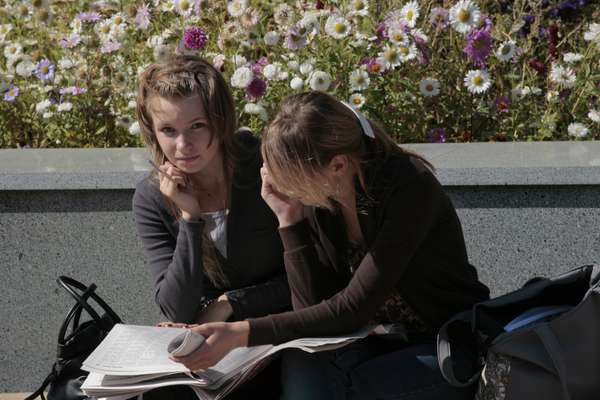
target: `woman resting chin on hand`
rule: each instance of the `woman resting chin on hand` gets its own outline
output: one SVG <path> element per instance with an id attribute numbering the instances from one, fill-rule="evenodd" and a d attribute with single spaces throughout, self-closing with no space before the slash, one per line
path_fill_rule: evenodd
<path id="1" fill-rule="evenodd" d="M 285 274 L 282 245 L 277 230 L 277 220 L 261 196 L 260 168 L 262 164 L 259 139 L 246 130 L 238 130 L 233 98 L 223 77 L 209 62 L 194 56 L 175 56 L 165 62 L 149 65 L 139 78 L 137 113 L 143 139 L 152 154 L 155 171 L 137 185 L 133 200 L 133 208 L 137 230 L 155 287 L 154 298 L 167 321 L 160 326 L 186 326 L 215 321 L 239 321 L 285 310 L 291 308 L 289 288 Z M 159 398 L 182 398 L 182 394 L 166 393 L 153 397 L 149 393 L 144 399 Z M 238 392 L 241 398 L 254 396 L 243 387 Z M 189 397 L 196 395 L 188 388 Z"/>
<path id="2" fill-rule="evenodd" d="M 378 127 L 360 113 L 324 92 L 309 92 L 291 96 L 282 103 L 280 110 L 263 135 L 262 197 L 277 216 L 294 311 L 229 323 L 204 324 L 191 329 L 207 337 L 207 345 L 187 357 L 178 360 L 191 369 L 211 367 L 235 347 L 280 343 L 303 337 L 316 337 L 349 334 L 371 324 L 395 324 L 407 334 L 400 338 L 396 335 L 371 335 L 335 351 L 308 353 L 298 350 L 284 350 L 282 359 L 283 399 L 366 399 L 389 398 L 434 399 L 472 399 L 472 389 L 451 388 L 444 380 L 437 366 L 435 339 L 439 327 L 454 314 L 490 297 L 488 288 L 479 281 L 474 267 L 469 264 L 462 229 L 454 207 L 434 175 L 432 166 L 421 157 L 400 148 Z"/>

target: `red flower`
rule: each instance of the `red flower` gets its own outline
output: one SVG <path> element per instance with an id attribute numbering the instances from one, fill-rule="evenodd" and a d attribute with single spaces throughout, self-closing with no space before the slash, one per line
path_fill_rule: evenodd
<path id="1" fill-rule="evenodd" d="M 558 26 L 555 24 L 551 24 L 548 29 L 548 33 L 549 51 L 552 57 L 556 59 L 558 55 L 557 53 L 557 49 L 556 47 L 558 43 Z"/>
<path id="2" fill-rule="evenodd" d="M 546 66 L 541 60 L 537 59 L 530 59 L 528 65 L 532 68 L 537 71 L 539 75 L 544 75 L 546 72 Z"/>

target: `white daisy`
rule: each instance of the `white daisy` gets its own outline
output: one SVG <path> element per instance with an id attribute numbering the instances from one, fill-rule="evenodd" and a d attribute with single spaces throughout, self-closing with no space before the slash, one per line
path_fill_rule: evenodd
<path id="1" fill-rule="evenodd" d="M 141 132 L 140 125 L 139 127 L 139 122 L 136 121 L 132 123 L 128 129 L 128 133 L 133 136 L 139 135 Z"/>
<path id="2" fill-rule="evenodd" d="M 417 50 L 415 45 L 413 44 L 409 44 L 411 45 L 406 45 L 398 46 L 398 50 L 400 54 L 400 59 L 403 63 L 404 62 L 411 60 L 417 57 Z"/>
<path id="3" fill-rule="evenodd" d="M 236 69 L 231 78 L 231 86 L 242 89 L 246 88 L 250 84 L 254 78 L 254 74 L 250 68 L 243 66 Z"/>
<path id="4" fill-rule="evenodd" d="M 370 81 L 369 75 L 365 70 L 361 69 L 357 69 L 352 72 L 349 77 L 350 89 L 353 91 L 361 91 L 367 89 L 369 85 Z"/>
<path id="5" fill-rule="evenodd" d="M 58 65 L 59 65 L 61 69 L 66 70 L 71 68 L 75 66 L 75 64 L 76 64 L 74 60 L 67 58 L 62 58 L 58 61 Z"/>
<path id="6" fill-rule="evenodd" d="M 264 67 L 263 72 L 264 77 L 268 80 L 279 80 L 279 77 L 282 70 L 282 67 L 281 63 L 275 62 L 276 63 L 269 64 Z"/>
<path id="7" fill-rule="evenodd" d="M 568 131 L 569 136 L 573 137 L 574 138 L 582 138 L 588 135 L 589 131 L 589 130 L 584 124 L 575 122 L 570 124 L 569 124 L 567 129 Z"/>
<path id="8" fill-rule="evenodd" d="M 279 40 L 279 34 L 274 31 L 270 31 L 265 34 L 263 39 L 264 39 L 265 44 L 269 46 L 273 46 L 277 44 Z"/>
<path id="9" fill-rule="evenodd" d="M 20 43 L 15 42 L 7 45 L 4 49 L 4 56 L 8 59 L 14 59 L 19 58 L 22 54 L 22 47 Z"/>
<path id="10" fill-rule="evenodd" d="M 44 113 L 43 113 L 42 117 L 45 119 L 50 119 L 54 114 L 54 112 L 49 111 Z"/>
<path id="11" fill-rule="evenodd" d="M 126 18 L 124 14 L 122 13 L 118 13 L 113 15 L 112 15 L 110 19 L 113 25 L 125 25 L 126 27 Z"/>
<path id="12" fill-rule="evenodd" d="M 427 97 L 433 97 L 439 95 L 440 91 L 440 84 L 438 80 L 434 78 L 425 78 L 421 80 L 419 85 L 419 89 L 422 94 Z"/>
<path id="13" fill-rule="evenodd" d="M 350 15 L 368 16 L 369 12 L 368 10 L 369 6 L 369 4 L 368 0 L 351 0 L 350 3 Z"/>
<path id="14" fill-rule="evenodd" d="M 248 0 L 233 0 L 229 2 L 227 6 L 227 10 L 230 15 L 234 17 L 241 17 L 244 13 L 246 9 L 248 6 Z"/>
<path id="15" fill-rule="evenodd" d="M 553 63 L 551 68 L 550 75 L 550 80 L 555 83 L 565 88 L 570 88 L 574 86 L 576 80 L 576 76 L 574 70 L 569 67 L 564 67 L 556 63 Z"/>
<path id="16" fill-rule="evenodd" d="M 165 45 L 159 45 L 154 48 L 153 53 L 154 60 L 158 62 L 161 62 L 166 60 L 171 56 L 172 52 L 169 46 Z"/>
<path id="17" fill-rule="evenodd" d="M 360 109 L 364 104 L 365 103 L 365 99 L 363 95 L 359 93 L 353 93 L 349 98 L 349 104 L 353 107 L 357 109 Z"/>
<path id="18" fill-rule="evenodd" d="M 598 45 L 600 45 L 600 24 L 598 23 L 591 23 L 588 27 L 588 32 L 587 30 L 584 34 L 584 40 L 589 41 L 595 42 Z"/>
<path id="19" fill-rule="evenodd" d="M 52 104 L 52 102 L 50 100 L 46 99 L 36 104 L 35 107 L 36 112 L 41 114 L 45 112 L 45 110 L 51 106 Z"/>
<path id="20" fill-rule="evenodd" d="M 244 107 L 244 112 L 248 114 L 257 115 L 264 121 L 267 121 L 268 119 L 267 111 L 261 103 L 246 103 Z"/>
<path id="21" fill-rule="evenodd" d="M 111 38 L 113 25 L 110 19 L 105 19 L 95 24 L 94 29 L 97 34 L 100 38 L 102 42 L 109 40 Z"/>
<path id="22" fill-rule="evenodd" d="M 330 36 L 336 39 L 341 39 L 345 37 L 350 33 L 351 27 L 351 23 L 341 16 L 337 14 L 332 14 L 334 15 L 329 16 L 326 22 L 325 27 L 325 32 Z"/>
<path id="23" fill-rule="evenodd" d="M 173 7 L 175 12 L 182 16 L 187 17 L 191 16 L 192 13 L 194 8 L 193 0 L 173 0 Z"/>
<path id="24" fill-rule="evenodd" d="M 297 22 L 302 34 L 303 31 L 307 35 L 314 33 L 319 33 L 320 29 L 320 25 L 319 18 L 320 14 L 317 12 L 307 11 L 302 18 Z"/>
<path id="25" fill-rule="evenodd" d="M 380 61 L 386 70 L 388 69 L 392 69 L 397 66 L 401 64 L 402 61 L 400 52 L 398 47 L 386 44 L 382 52 L 379 53 Z"/>
<path id="26" fill-rule="evenodd" d="M 403 6 L 400 12 L 400 16 L 402 20 L 406 21 L 407 25 L 412 28 L 414 27 L 418 18 L 420 14 L 420 8 L 417 1 L 412 1 Z"/>
<path id="27" fill-rule="evenodd" d="M 307 61 L 300 64 L 299 69 L 300 73 L 306 76 L 310 75 L 310 74 L 314 69 L 313 63 L 309 61 Z"/>
<path id="28" fill-rule="evenodd" d="M 547 92 L 546 96 L 546 100 L 550 103 L 557 103 L 559 100 L 559 92 L 557 91 L 551 90 Z"/>
<path id="29" fill-rule="evenodd" d="M 483 70 L 469 70 L 464 79 L 464 84 L 467 88 L 470 93 L 476 94 L 480 94 L 486 92 L 491 86 L 492 82 L 487 71 Z"/>
<path id="30" fill-rule="evenodd" d="M 235 54 L 232 58 L 232 60 L 233 64 L 237 67 L 248 66 L 249 64 L 247 60 L 244 56 Z"/>
<path id="31" fill-rule="evenodd" d="M 309 82 L 309 84 L 312 90 L 319 91 L 326 91 L 329 87 L 331 83 L 331 79 L 328 73 L 321 71 L 316 71 L 312 73 Z"/>
<path id="32" fill-rule="evenodd" d="M 63 102 L 58 105 L 57 110 L 59 112 L 71 111 L 73 107 L 73 104 L 70 102 Z"/>
<path id="33" fill-rule="evenodd" d="M 464 34 L 468 32 L 479 23 L 481 16 L 480 8 L 470 0 L 461 0 L 451 8 L 449 12 L 449 16 L 452 27 L 457 31 Z"/>
<path id="34" fill-rule="evenodd" d="M 35 69 L 35 65 L 32 61 L 28 59 L 24 59 L 17 64 L 15 69 L 18 76 L 25 77 L 25 78 L 30 77 L 33 73 Z"/>
<path id="35" fill-rule="evenodd" d="M 575 53 L 570 52 L 563 54 L 563 59 L 565 63 L 571 64 L 576 63 L 582 60 L 585 57 L 581 54 L 579 53 Z"/>
<path id="36" fill-rule="evenodd" d="M 304 84 L 304 82 L 300 77 L 296 76 L 290 81 L 290 86 L 293 90 L 297 90 L 302 88 Z"/>
<path id="37" fill-rule="evenodd" d="M 505 41 L 498 47 L 495 53 L 497 57 L 500 61 L 506 62 L 511 60 L 515 55 L 517 51 L 516 45 L 514 41 Z"/>
<path id="38" fill-rule="evenodd" d="M 395 26 L 388 31 L 388 37 L 390 41 L 391 42 L 396 45 L 404 45 L 408 43 L 409 42 L 409 38 L 408 34 L 406 34 L 402 28 L 398 26 Z"/>
<path id="39" fill-rule="evenodd" d="M 600 123 L 600 111 L 593 109 L 589 111 L 587 115 L 589 119 L 593 121 L 593 122 Z"/>

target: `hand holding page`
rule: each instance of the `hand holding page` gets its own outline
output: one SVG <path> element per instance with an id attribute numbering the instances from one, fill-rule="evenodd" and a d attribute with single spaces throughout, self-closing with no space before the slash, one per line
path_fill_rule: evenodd
<path id="1" fill-rule="evenodd" d="M 197 350 L 203 345 L 205 341 L 205 337 L 201 335 L 190 330 L 186 330 L 188 332 L 182 333 L 173 339 L 169 344 L 167 349 L 170 355 L 176 357 L 181 357 L 186 356 L 192 353 Z"/>

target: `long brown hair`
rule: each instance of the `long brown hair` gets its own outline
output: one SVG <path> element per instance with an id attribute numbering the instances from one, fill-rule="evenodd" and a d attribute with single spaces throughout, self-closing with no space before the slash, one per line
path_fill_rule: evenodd
<path id="1" fill-rule="evenodd" d="M 231 186 L 231 172 L 236 161 L 239 149 L 234 137 L 237 127 L 237 122 L 235 106 L 231 92 L 226 82 L 220 73 L 207 61 L 195 56 L 185 55 L 176 55 L 163 62 L 149 65 L 141 74 L 138 81 L 137 104 L 136 111 L 143 141 L 150 150 L 155 162 L 161 166 L 167 159 L 158 142 L 155 135 L 150 104 L 153 98 L 177 99 L 198 96 L 207 117 L 207 122 L 211 133 L 210 146 L 215 139 L 219 141 L 228 192 Z M 217 263 L 214 246 L 205 234 L 203 240 L 204 264 L 205 270 L 210 280 L 219 286 L 227 285 L 227 279 Z M 181 212 L 170 199 L 165 198 L 168 207 L 175 218 L 180 219 Z M 157 172 L 153 172 L 153 178 L 158 181 Z"/>
<path id="2" fill-rule="evenodd" d="M 283 101 L 277 114 L 264 132 L 262 140 L 262 155 L 277 189 L 294 197 L 299 197 L 315 205 L 330 209 L 334 208 L 331 198 L 333 193 L 332 186 L 327 184 L 323 188 L 323 170 L 335 155 L 348 155 L 357 168 L 359 181 L 363 189 L 367 191 L 364 179 L 364 168 L 366 163 L 382 161 L 394 154 L 409 154 L 421 160 L 428 168 L 433 169 L 430 163 L 422 157 L 398 146 L 384 131 L 379 125 L 369 120 L 375 136 L 374 146 L 367 146 L 366 137 L 358 119 L 350 109 L 332 96 L 322 92 L 313 91 L 296 94 L 288 97 Z"/>

